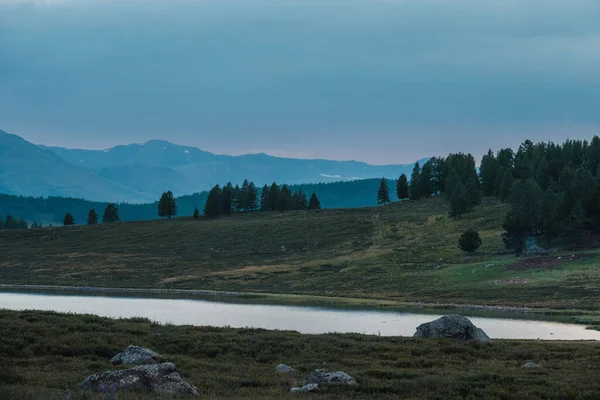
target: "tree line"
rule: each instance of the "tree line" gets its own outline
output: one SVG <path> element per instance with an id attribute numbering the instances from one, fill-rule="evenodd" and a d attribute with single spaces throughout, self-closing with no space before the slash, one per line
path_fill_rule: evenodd
<path id="1" fill-rule="evenodd" d="M 246 179 L 240 187 L 229 182 L 222 187 L 219 185 L 214 186 L 208 194 L 203 211 L 206 216 L 213 218 L 222 215 L 229 215 L 233 212 L 240 212 L 256 210 L 269 211 L 314 210 L 322 208 L 315 192 L 308 200 L 302 189 L 294 191 L 286 184 L 280 186 L 275 182 L 270 185 L 265 185 L 259 190 L 254 183 Z M 199 211 L 196 207 L 194 211 L 195 218 L 199 215 Z"/>
<path id="2" fill-rule="evenodd" d="M 4 218 L 0 216 L 0 230 L 26 229 L 30 228 L 28 224 L 24 219 L 17 219 L 13 217 L 13 216 L 9 214 Z M 32 228 L 36 228 L 38 223 L 34 222 L 35 226 L 32 226 Z"/>

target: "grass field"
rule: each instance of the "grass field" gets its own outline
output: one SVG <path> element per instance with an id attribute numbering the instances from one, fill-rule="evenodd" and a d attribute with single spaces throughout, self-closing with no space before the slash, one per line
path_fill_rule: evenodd
<path id="1" fill-rule="evenodd" d="M 600 258 L 563 259 L 558 265 L 513 268 L 517 258 L 504 252 L 500 234 L 506 206 L 488 198 L 473 212 L 456 221 L 449 218 L 447 202 L 440 197 L 422 201 L 395 203 L 384 207 L 306 212 L 271 213 L 253 212 L 214 220 L 181 218 L 167 221 L 158 220 L 110 225 L 62 227 L 37 230 L 0 232 L 0 270 L 3 284 L 78 285 L 108 287 L 201 289 L 247 292 L 294 294 L 383 300 L 403 302 L 451 303 L 542 307 L 557 309 L 600 310 Z M 483 247 L 473 256 L 467 259 L 457 247 L 458 236 L 469 227 L 478 229 L 483 239 Z"/>
<path id="2" fill-rule="evenodd" d="M 87 375 L 116 368 L 107 361 L 130 343 L 150 347 L 175 363 L 183 377 L 198 388 L 202 399 L 268 399 L 299 398 L 288 394 L 289 389 L 313 369 L 322 368 L 324 362 L 335 363 L 324 368 L 346 371 L 358 381 L 359 387 L 323 387 L 322 391 L 309 397 L 323 399 L 504 399 L 599 399 L 600 395 L 597 367 L 600 360 L 600 344 L 595 342 L 494 341 L 490 344 L 357 335 L 353 334 L 303 335 L 293 332 L 203 327 L 181 327 L 157 325 L 143 319 L 116 320 L 90 316 L 80 316 L 39 312 L 0 311 L 0 399 L 104 399 L 101 394 L 89 395 L 78 391 L 77 386 Z M 281 362 L 298 368 L 299 373 L 291 375 L 277 375 L 273 367 Z M 118 393 L 119 400 L 163 397 L 144 394 Z M 537 362 L 541 368 L 520 369 L 525 362 Z"/>

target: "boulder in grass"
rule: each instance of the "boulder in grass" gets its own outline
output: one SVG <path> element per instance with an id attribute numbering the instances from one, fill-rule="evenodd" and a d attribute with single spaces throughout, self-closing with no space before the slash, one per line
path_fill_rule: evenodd
<path id="1" fill-rule="evenodd" d="M 151 391 L 162 394 L 185 394 L 197 396 L 199 394 L 196 388 L 183 380 L 177 371 L 174 363 L 161 363 L 163 364 L 141 365 L 129 369 L 116 371 L 108 371 L 90 376 L 84 380 L 81 386 L 84 390 L 105 391 L 109 388 L 115 392 L 124 391 Z"/>
<path id="2" fill-rule="evenodd" d="M 342 371 L 330 371 L 323 369 L 317 369 L 310 373 L 308 380 L 309 383 L 324 384 L 330 384 L 334 383 L 339 384 L 355 385 L 358 383 L 350 375 Z"/>
<path id="3" fill-rule="evenodd" d="M 435 338 L 445 338 L 465 340 L 473 340 L 483 342 L 488 342 L 491 340 L 484 331 L 476 327 L 468 318 L 458 315 L 448 315 L 427 323 L 422 324 L 418 327 L 414 337 Z"/>
<path id="4" fill-rule="evenodd" d="M 121 364 L 128 365 L 138 365 L 155 364 L 161 362 L 164 358 L 159 354 L 150 349 L 139 346 L 130 345 L 120 353 L 113 357 L 110 361 L 113 364 L 117 365 Z"/>

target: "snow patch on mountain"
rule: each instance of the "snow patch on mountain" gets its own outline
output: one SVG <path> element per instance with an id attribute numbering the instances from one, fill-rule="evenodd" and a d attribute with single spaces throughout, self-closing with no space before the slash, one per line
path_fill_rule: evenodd
<path id="1" fill-rule="evenodd" d="M 321 173 L 320 176 L 322 177 L 336 179 L 340 179 L 343 177 L 340 175 L 332 175 Z"/>

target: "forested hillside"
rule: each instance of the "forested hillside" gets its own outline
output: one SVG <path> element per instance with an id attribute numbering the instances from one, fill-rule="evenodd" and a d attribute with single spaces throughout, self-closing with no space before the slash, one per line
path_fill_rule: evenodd
<path id="1" fill-rule="evenodd" d="M 25 197 L 0 194 L 0 215 L 5 216 L 10 214 L 16 218 L 22 218 L 30 222 L 40 221 L 46 224 L 61 224 L 65 214 L 69 212 L 73 215 L 76 224 L 85 224 L 89 210 L 94 208 L 100 215 L 109 203 L 103 202 L 95 202 L 72 198 L 54 197 Z M 348 208 L 373 206 L 377 204 L 377 189 L 380 182 L 378 178 L 365 180 L 289 186 L 294 191 L 301 190 L 309 195 L 313 192 L 317 194 L 323 208 Z M 155 203 L 139 204 L 118 203 L 120 220 L 127 221 L 157 219 L 158 215 L 157 209 L 160 193 L 157 194 Z M 209 192 L 203 192 L 176 198 L 179 216 L 191 216 L 196 207 L 202 210 Z M 395 182 L 389 181 L 390 188 L 394 186 Z M 397 200 L 396 196 L 392 193 L 391 200 Z"/>

